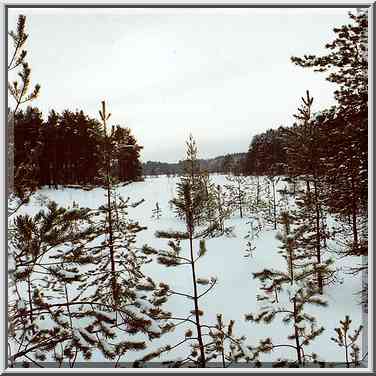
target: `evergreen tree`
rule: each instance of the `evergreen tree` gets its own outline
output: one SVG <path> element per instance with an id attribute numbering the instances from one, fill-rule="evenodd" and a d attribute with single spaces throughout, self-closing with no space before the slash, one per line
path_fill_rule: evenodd
<path id="1" fill-rule="evenodd" d="M 301 206 L 301 210 L 294 211 L 294 213 L 282 212 L 280 218 L 280 222 L 283 226 L 283 233 L 277 234 L 277 239 L 281 241 L 280 252 L 287 262 L 288 269 L 288 273 L 290 277 L 291 283 L 295 280 L 304 280 L 317 286 L 321 294 L 324 286 L 336 282 L 336 270 L 332 269 L 333 259 L 323 259 L 318 262 L 316 248 L 316 235 L 311 212 L 307 209 L 307 204 L 301 204 L 298 200 L 296 205 Z"/>
<path id="2" fill-rule="evenodd" d="M 89 214 L 89 209 L 77 209 L 67 210 L 58 206 L 53 201 L 47 205 L 47 210 L 42 210 L 32 217 L 28 215 L 19 215 L 14 219 L 10 234 L 10 258 L 9 267 L 10 285 L 15 292 L 9 301 L 9 360 L 12 367 L 15 362 L 28 361 L 35 363 L 53 357 L 62 361 L 63 357 L 68 358 L 70 366 L 73 366 L 79 352 L 86 359 L 90 358 L 91 354 L 88 344 L 82 345 L 77 339 L 77 320 L 83 315 L 71 312 L 79 302 L 76 295 L 74 285 L 82 281 L 85 277 L 80 269 L 85 267 L 92 259 L 85 254 L 83 245 L 92 238 L 92 229 L 88 220 Z M 68 294 L 75 295 L 75 300 Z"/>
<path id="3" fill-rule="evenodd" d="M 338 85 L 335 94 L 338 105 L 320 115 L 318 120 L 322 125 L 327 141 L 327 154 L 325 155 L 326 179 L 328 186 L 328 206 L 345 221 L 349 218 L 352 225 L 352 243 L 346 247 L 344 253 L 351 255 L 363 256 L 367 254 L 368 243 L 366 238 L 361 238 L 359 233 L 367 233 L 366 229 L 359 230 L 360 223 L 366 227 L 366 221 L 361 221 L 359 217 L 367 218 L 368 186 L 368 63 L 368 11 L 361 11 L 356 15 L 349 13 L 350 23 L 334 29 L 335 37 L 333 41 L 325 46 L 329 53 L 322 56 L 306 55 L 302 58 L 298 57 L 292 57 L 292 62 L 299 66 L 311 68 L 318 72 L 327 72 L 327 80 Z M 367 265 L 363 265 L 357 270 L 361 271 L 365 269 Z"/>
<path id="4" fill-rule="evenodd" d="M 182 184 L 184 183 L 188 183 L 193 192 L 197 195 L 200 194 L 203 198 L 200 202 L 201 207 L 197 209 L 196 216 L 197 214 L 197 222 L 199 223 L 205 221 L 204 216 L 205 198 L 206 200 L 207 193 L 203 184 L 202 183 L 202 173 L 199 162 L 197 154 L 197 145 L 191 133 L 187 142 L 186 140 L 186 158 L 183 164 L 183 175 L 181 179 Z M 186 214 L 178 211 L 177 209 L 177 216 Z"/>
<path id="5" fill-rule="evenodd" d="M 13 98 L 15 102 L 15 107 L 12 113 L 16 114 L 20 105 L 33 100 L 38 96 L 40 90 L 40 86 L 38 83 L 31 92 L 29 91 L 31 80 L 31 70 L 28 64 L 25 60 L 27 54 L 27 50 L 23 49 L 29 35 L 26 32 L 26 16 L 22 15 L 19 15 L 17 25 L 17 30 L 8 32 L 9 36 L 13 43 L 13 52 L 9 61 L 8 62 L 8 72 L 10 72 L 17 68 L 19 68 L 18 76 L 21 80 L 16 80 L 11 83 L 8 83 L 8 92 L 11 98 Z"/>
<path id="6" fill-rule="evenodd" d="M 160 219 L 162 211 L 161 210 L 158 202 L 157 201 L 155 207 L 152 211 L 152 218 L 159 219 Z"/>
<path id="7" fill-rule="evenodd" d="M 292 324 L 293 333 L 288 336 L 288 340 L 294 340 L 295 344 L 273 344 L 270 338 L 259 342 L 258 346 L 251 348 L 256 354 L 272 352 L 275 348 L 284 347 L 295 349 L 297 355 L 296 360 L 279 359 L 274 366 L 303 366 L 307 360 L 318 362 L 317 354 L 307 354 L 303 348 L 324 331 L 323 327 L 317 328 L 315 318 L 304 311 L 304 306 L 308 304 L 327 305 L 318 295 L 322 291 L 317 286 L 316 280 L 312 278 L 320 270 L 320 275 L 327 275 L 331 261 L 321 265 L 312 264 L 312 257 L 308 252 L 306 246 L 301 246 L 300 239 L 306 230 L 294 224 L 294 217 L 288 212 L 282 212 L 280 218 L 283 229 L 282 233 L 276 234 L 281 243 L 279 252 L 286 261 L 286 271 L 270 269 L 265 269 L 252 275 L 260 281 L 262 294 L 257 294 L 257 300 L 263 303 L 260 313 L 246 315 L 246 320 L 269 323 L 281 314 L 285 315 L 282 320 L 285 324 Z M 286 292 L 289 296 L 286 302 Z"/>
<path id="8" fill-rule="evenodd" d="M 309 231 L 314 233 L 306 243 L 306 247 L 313 248 L 316 255 L 316 265 L 322 265 L 324 252 L 326 247 L 326 242 L 327 234 L 325 220 L 324 205 L 325 188 L 323 180 L 324 170 L 323 172 L 321 136 L 320 129 L 315 122 L 311 120 L 311 110 L 313 99 L 307 90 L 306 98 L 302 98 L 303 105 L 298 110 L 298 115 L 294 115 L 301 123 L 292 129 L 288 152 L 290 171 L 293 170 L 293 176 L 298 176 L 306 182 L 306 189 L 301 200 L 296 203 L 301 206 L 300 215 L 300 219 L 309 227 Z M 319 290 L 323 292 L 323 276 L 320 268 L 318 268 L 317 279 Z M 306 252 L 310 252 L 309 248 Z"/>
<path id="9" fill-rule="evenodd" d="M 210 178 L 208 171 L 202 171 L 200 179 L 203 192 L 204 203 L 203 212 L 203 222 L 209 225 L 209 227 L 213 229 L 212 235 L 230 234 L 231 229 L 225 227 L 225 219 L 229 217 L 229 210 L 226 206 L 225 195 L 222 191 L 222 188 L 214 183 Z"/>
<path id="10" fill-rule="evenodd" d="M 191 346 L 191 353 L 182 360 L 167 362 L 166 364 L 179 367 L 187 363 L 192 364 L 196 367 L 205 368 L 210 360 L 216 358 L 220 352 L 224 366 L 227 360 L 233 361 L 245 356 L 243 352 L 233 355 L 234 350 L 239 349 L 241 339 L 233 339 L 230 328 L 226 331 L 222 321 L 218 318 L 217 325 L 207 325 L 202 322 L 204 314 L 199 301 L 216 285 L 217 281 L 216 277 L 200 278 L 197 274 L 197 263 L 207 252 L 204 238 L 210 235 L 213 229 L 211 225 L 203 226 L 202 208 L 204 208 L 207 200 L 198 177 L 196 160 L 196 148 L 192 138 L 187 142 L 188 168 L 189 174 L 182 176 L 180 181 L 177 185 L 177 195 L 171 202 L 179 218 L 184 219 L 186 231 L 156 231 L 156 237 L 168 239 L 169 250 L 156 250 L 150 247 L 144 247 L 144 254 L 156 256 L 158 263 L 168 267 L 177 267 L 188 265 L 190 269 L 192 281 L 192 294 L 173 290 L 167 283 L 160 283 L 160 290 L 159 294 L 161 301 L 166 301 L 168 296 L 177 295 L 189 300 L 193 305 L 187 316 L 183 318 L 168 316 L 171 321 L 162 328 L 165 333 L 174 330 L 177 325 L 184 323 L 191 323 L 195 330 L 195 336 L 191 328 L 186 332 L 183 340 L 173 346 L 167 345 L 145 356 L 136 363 L 138 367 L 146 362 L 174 349 L 188 342 Z M 230 348 L 230 352 L 225 355 L 224 342 L 227 337 L 232 344 L 237 343 L 234 348 Z M 181 244 L 185 240 L 188 244 L 188 251 L 186 255 Z M 195 247 L 196 238 L 200 241 L 197 251 Z M 208 335 L 212 339 L 208 342 L 204 340 Z M 233 323 L 228 325 L 233 326 Z"/>
<path id="11" fill-rule="evenodd" d="M 317 337 L 324 331 L 324 327 L 317 327 L 316 318 L 304 311 L 305 305 L 311 304 L 323 306 L 327 304 L 317 296 L 318 290 L 310 286 L 305 286 L 295 282 L 287 289 L 288 297 L 286 305 L 280 300 L 277 305 L 275 298 L 268 295 L 262 297 L 261 300 L 267 301 L 258 314 L 246 314 L 245 320 L 258 323 L 262 322 L 267 324 L 271 322 L 277 317 L 283 315 L 282 322 L 287 325 L 290 325 L 292 331 L 288 336 L 289 342 L 281 344 L 275 344 L 270 338 L 260 341 L 260 345 L 250 348 L 256 354 L 265 353 L 269 353 L 279 348 L 290 348 L 294 350 L 296 354 L 296 359 L 278 359 L 273 367 L 304 367 L 307 361 L 317 361 L 317 355 L 307 353 L 304 349 Z"/>
<path id="12" fill-rule="evenodd" d="M 359 328 L 354 331 L 353 335 L 350 335 L 350 325 L 352 321 L 349 316 L 345 316 L 345 319 L 340 321 L 340 326 L 334 329 L 338 337 L 332 337 L 331 340 L 336 343 L 339 347 L 343 347 L 345 351 L 345 355 L 346 367 L 350 368 L 351 366 L 356 367 L 360 365 L 360 358 L 359 360 L 360 348 L 356 343 L 363 328 L 363 326 L 359 326 Z M 348 352 L 351 348 L 351 353 Z"/>
<path id="13" fill-rule="evenodd" d="M 368 96 L 368 80 L 367 76 L 368 66 L 368 55 L 367 51 L 368 41 L 368 12 L 359 12 L 357 16 L 349 12 L 349 16 L 351 23 L 333 29 L 336 36 L 333 42 L 325 44 L 325 48 L 330 51 L 324 56 L 306 55 L 302 58 L 298 57 L 292 57 L 291 59 L 294 64 L 304 67 L 312 68 L 317 72 L 328 72 L 327 81 L 338 84 L 338 88 L 335 92 L 336 98 L 341 107 L 351 112 L 363 112 L 367 106 Z"/>
<path id="14" fill-rule="evenodd" d="M 226 190 L 225 194 L 226 200 L 226 206 L 233 212 L 238 210 L 239 212 L 240 218 L 243 218 L 250 206 L 252 197 L 251 194 L 251 185 L 249 180 L 246 176 L 238 175 L 227 175 L 226 179 L 228 183 L 224 185 L 225 190 Z"/>
<path id="15" fill-rule="evenodd" d="M 216 278 L 201 280 L 196 275 L 196 264 L 199 258 L 203 256 L 206 252 L 205 240 L 200 241 L 199 253 L 195 255 L 193 242 L 194 242 L 196 228 L 201 216 L 200 208 L 202 207 L 203 199 L 199 191 L 193 189 L 192 185 L 192 181 L 183 177 L 181 182 L 178 186 L 178 197 L 172 200 L 177 212 L 181 218 L 184 218 L 186 225 L 186 232 L 170 232 L 160 231 L 156 233 L 156 237 L 169 239 L 169 243 L 170 251 L 153 251 L 157 256 L 157 261 L 162 264 L 168 267 L 188 264 L 191 268 L 193 295 L 172 291 L 168 285 L 164 284 L 165 290 L 165 295 L 170 294 L 175 294 L 184 296 L 193 302 L 193 306 L 187 319 L 183 319 L 184 322 L 189 320 L 194 324 L 196 331 L 196 337 L 186 336 L 182 343 L 193 340 L 197 341 L 198 352 L 196 349 L 191 355 L 193 360 L 198 367 L 205 367 L 206 363 L 205 354 L 205 349 L 202 331 L 201 317 L 203 313 L 199 306 L 199 299 L 211 289 L 216 283 Z M 189 240 L 189 252 L 188 257 L 182 256 L 180 242 L 183 240 Z M 198 284 L 209 285 L 205 292 L 199 294 L 198 289 Z M 162 352 L 170 350 L 170 346 L 155 353 L 155 356 L 159 356 Z M 176 325 L 172 324 L 165 329 L 171 329 Z M 193 316 L 193 321 L 189 318 Z"/>
<path id="16" fill-rule="evenodd" d="M 195 203 L 200 206 L 195 208 L 194 214 L 196 225 L 205 228 L 204 232 L 206 236 L 212 237 L 231 232 L 231 229 L 224 228 L 224 220 L 227 214 L 223 206 L 223 197 L 218 196 L 217 188 L 210 178 L 209 174 L 201 169 L 199 161 L 197 157 L 197 145 L 191 134 L 186 144 L 186 158 L 183 165 L 183 174 L 178 185 L 178 195 L 182 200 L 185 194 L 184 189 L 185 183 L 196 197 L 200 195 L 201 199 Z M 172 202 L 177 217 L 185 221 L 186 213 Z"/>
<path id="17" fill-rule="evenodd" d="M 27 203 L 30 197 L 37 187 L 37 181 L 36 176 L 37 172 L 35 164 L 39 153 L 40 147 L 39 143 L 35 144 L 33 148 L 29 148 L 26 158 L 20 162 L 18 159 L 16 164 L 13 155 L 18 153 L 18 148 L 19 144 L 15 145 L 14 132 L 17 121 L 16 117 L 21 105 L 33 101 L 39 95 L 40 89 L 39 83 L 30 91 L 31 77 L 31 69 L 26 60 L 27 52 L 24 48 L 29 35 L 26 32 L 26 17 L 20 14 L 18 18 L 16 31 L 11 30 L 8 34 L 12 42 L 13 46 L 7 66 L 8 74 L 11 75 L 18 70 L 17 77 L 13 82 L 8 82 L 8 96 L 13 99 L 15 104 L 13 109 L 8 108 L 8 164 L 9 174 L 8 185 L 10 194 L 8 198 L 9 216 L 13 214 L 25 203 Z M 26 145 L 21 145 L 22 149 Z"/>
<path id="18" fill-rule="evenodd" d="M 117 170 L 115 174 L 122 181 L 136 181 L 141 179 L 142 172 L 142 168 L 140 160 L 140 151 L 142 150 L 142 146 L 138 145 L 136 138 L 132 134 L 130 128 L 124 128 L 116 125 L 114 132 L 113 137 L 115 144 L 115 150 L 114 154 L 116 161 L 117 166 Z"/>
<path id="19" fill-rule="evenodd" d="M 107 126 L 107 121 L 110 116 L 106 111 L 105 102 L 102 102 L 102 108 L 100 114 L 103 125 L 104 141 L 104 174 L 103 184 L 106 192 L 107 204 L 103 205 L 95 212 L 99 217 L 96 221 L 95 228 L 97 241 L 102 241 L 98 244 L 90 246 L 89 251 L 93 258 L 93 269 L 89 270 L 90 275 L 84 288 L 92 293 L 86 298 L 106 307 L 114 313 L 115 327 L 122 332 L 131 335 L 138 333 L 147 333 L 149 340 L 161 336 L 161 330 L 156 324 L 164 313 L 161 308 L 162 303 L 156 294 L 157 287 L 150 277 L 146 277 L 143 273 L 142 268 L 147 261 L 147 257 L 141 254 L 139 250 L 135 245 L 137 233 L 145 229 L 137 222 L 130 220 L 128 216 L 129 207 L 133 208 L 141 204 L 143 200 L 131 204 L 129 198 L 125 200 L 116 192 L 115 180 L 111 174 L 111 168 L 113 157 L 111 143 L 114 127 L 108 135 Z M 119 342 L 113 346 L 106 346 L 102 343 L 103 353 L 111 358 L 121 357 L 129 350 L 136 349 L 137 342 L 127 340 L 126 344 L 120 337 Z"/>
<path id="20" fill-rule="evenodd" d="M 274 230 L 278 229 L 277 228 L 278 210 L 277 212 L 278 206 L 277 189 L 277 185 L 281 178 L 272 174 L 266 177 L 267 186 L 266 189 L 267 191 L 267 195 L 266 199 L 269 210 L 269 212 L 271 215 L 271 222 L 272 220 Z"/>

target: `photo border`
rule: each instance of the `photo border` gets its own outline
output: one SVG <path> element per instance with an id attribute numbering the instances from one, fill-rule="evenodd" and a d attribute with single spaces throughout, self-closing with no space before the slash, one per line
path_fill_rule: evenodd
<path id="1" fill-rule="evenodd" d="M 373 317 L 375 310 L 375 292 L 368 290 L 368 317 L 362 310 L 363 320 L 367 321 L 368 332 L 362 338 L 362 346 L 372 350 L 372 353 L 368 353 L 368 367 L 355 369 L 339 368 L 330 369 L 326 368 L 280 368 L 276 369 L 268 368 L 258 368 L 240 367 L 228 369 L 219 368 L 195 369 L 147 368 L 136 369 L 132 368 L 109 368 L 111 362 L 106 363 L 106 367 L 101 368 L 89 366 L 75 369 L 68 373 L 66 368 L 22 368 L 25 372 L 20 372 L 21 368 L 9 368 L 7 364 L 7 356 L 8 348 L 7 344 L 8 334 L 7 326 L 8 278 L 8 255 L 6 251 L 8 244 L 8 220 L 7 216 L 8 206 L 7 198 L 9 193 L 8 178 L 9 174 L 8 155 L 8 139 L 9 135 L 7 110 L 8 106 L 8 92 L 7 88 L 8 76 L 7 66 L 8 46 L 8 10 L 16 8 L 46 8 L 50 9 L 55 8 L 88 9 L 101 8 L 159 8 L 163 9 L 216 8 L 220 9 L 231 8 L 267 8 L 300 8 L 304 9 L 317 8 L 368 8 L 369 29 L 368 48 L 369 61 L 368 72 L 369 93 L 368 120 L 368 150 L 369 154 L 368 165 L 368 209 L 369 247 L 370 251 L 368 257 L 371 262 L 372 268 L 368 275 L 368 282 L 372 290 L 374 282 L 373 273 L 375 269 L 375 258 L 372 253 L 373 247 L 373 217 L 376 207 L 373 197 L 373 188 L 375 183 L 373 146 L 376 142 L 376 134 L 373 130 L 374 119 L 373 106 L 375 79 L 373 72 L 375 58 L 374 39 L 374 22 L 376 15 L 376 3 L 363 2 L 359 3 L 349 2 L 321 3 L 317 2 L 305 3 L 298 2 L 294 3 L 251 3 L 247 2 L 237 3 L 153 3 L 99 3 L 89 2 L 71 3 L 67 2 L 55 3 L 41 3 L 7 2 L 2 5 L 3 43 L 4 58 L 1 63 L 5 66 L 2 70 L 4 81 L 4 99 L 1 103 L 4 116 L 4 127 L 2 135 L 5 144 L 2 165 L 4 171 L 3 180 L 4 199 L 1 203 L 1 209 L 3 209 L 5 226 L 1 229 L 1 234 L 4 238 L 3 266 L 4 278 L 1 284 L 1 298 L 4 303 L 4 308 L 0 335 L 4 338 L 4 350 L 1 357 L 2 374 L 23 375 L 27 373 L 45 373 L 55 372 L 63 375 L 80 374 L 89 372 L 93 373 L 116 373 L 121 372 L 129 374 L 172 373 L 192 373 L 196 374 L 217 373 L 242 373 L 247 372 L 257 374 L 292 373 L 311 373 L 315 372 L 331 374 L 336 373 L 354 374 L 375 372 L 374 364 L 375 352 L 374 346 L 375 330 L 373 326 Z M 101 362 L 87 362 L 97 365 Z M 368 326 L 369 321 L 372 325 L 372 330 Z"/>

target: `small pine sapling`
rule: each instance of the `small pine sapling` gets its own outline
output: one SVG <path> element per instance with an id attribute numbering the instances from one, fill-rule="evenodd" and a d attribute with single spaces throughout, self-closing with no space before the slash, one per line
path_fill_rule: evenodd
<path id="1" fill-rule="evenodd" d="M 227 175 L 226 179 L 228 183 L 224 185 L 226 192 L 226 205 L 232 212 L 239 211 L 240 218 L 243 218 L 249 208 L 251 200 L 251 188 L 249 179 L 245 176 L 239 175 Z"/>
<path id="2" fill-rule="evenodd" d="M 154 209 L 153 207 L 152 213 L 152 217 L 150 218 L 156 219 L 160 219 L 162 214 L 162 211 L 160 207 L 158 202 L 156 202 L 155 207 Z"/>
<path id="3" fill-rule="evenodd" d="M 268 207 L 269 213 L 269 217 L 273 225 L 274 230 L 278 229 L 277 228 L 278 218 L 278 211 L 279 201 L 277 195 L 277 188 L 276 188 L 279 182 L 280 178 L 280 177 L 274 175 L 270 175 L 266 177 L 266 185 L 267 183 L 266 192 L 267 192 L 266 199 Z"/>
<path id="4" fill-rule="evenodd" d="M 146 346 L 145 342 L 132 341 L 127 338 L 135 334 L 145 334 L 149 340 L 160 337 L 162 333 L 159 324 L 166 320 L 160 318 L 168 315 L 160 308 L 164 302 L 156 298 L 157 286 L 150 277 L 145 276 L 143 272 L 144 265 L 150 261 L 136 245 L 137 234 L 147 228 L 130 219 L 128 214 L 129 210 L 141 204 L 143 200 L 132 203 L 129 198 L 124 199 L 118 194 L 116 185 L 111 173 L 112 158 L 111 147 L 112 132 L 107 136 L 106 123 L 110 115 L 106 113 L 105 103 L 103 101 L 100 113 L 105 134 L 104 157 L 104 175 L 103 184 L 106 191 L 107 203 L 92 211 L 92 215 L 97 217 L 95 223 L 95 238 L 86 247 L 86 252 L 93 257 L 91 268 L 87 273 L 87 278 L 82 288 L 86 300 L 92 303 L 92 307 L 102 307 L 101 312 L 111 318 L 110 327 L 106 329 L 105 321 L 98 319 L 91 327 L 91 331 L 104 331 L 111 338 L 111 342 L 107 341 L 106 336 L 102 337 L 99 348 L 105 357 L 119 361 L 128 351 L 144 349 Z"/>
<path id="5" fill-rule="evenodd" d="M 259 235 L 262 230 L 262 224 L 260 216 L 251 216 L 247 222 L 248 225 L 250 226 L 248 231 L 244 238 L 245 239 L 247 240 L 246 246 L 245 253 L 244 257 L 253 257 L 254 252 L 256 248 L 255 242 Z"/>
<path id="6" fill-rule="evenodd" d="M 156 231 L 156 237 L 168 240 L 168 250 L 155 250 L 150 247 L 143 247 L 144 254 L 156 257 L 158 263 L 169 268 L 174 267 L 189 266 L 192 280 L 192 293 L 177 291 L 165 283 L 160 283 L 157 295 L 162 302 L 167 300 L 169 296 L 175 295 L 186 299 L 193 304 L 191 308 L 184 317 L 175 317 L 171 315 L 166 317 L 169 321 L 162 328 L 162 332 L 169 332 L 175 329 L 179 324 L 193 324 L 194 332 L 191 328 L 186 331 L 183 339 L 174 345 L 167 345 L 145 356 L 135 363 L 139 367 L 148 361 L 185 344 L 190 344 L 190 351 L 184 359 L 166 362 L 169 366 L 180 367 L 188 364 L 195 367 L 205 368 L 208 361 L 217 357 L 218 350 L 224 358 L 230 359 L 230 355 L 224 353 L 221 349 L 221 344 L 218 344 L 218 331 L 225 333 L 224 326 L 214 331 L 215 327 L 203 323 L 204 312 L 201 307 L 200 300 L 213 289 L 217 282 L 216 277 L 202 278 L 197 276 L 197 264 L 207 251 L 204 238 L 210 233 L 210 229 L 203 228 L 202 223 L 201 209 L 205 200 L 200 191 L 194 189 L 191 184 L 191 180 L 183 178 L 178 184 L 177 195 L 172 201 L 176 211 L 180 218 L 184 218 L 186 231 Z M 182 242 L 188 243 L 188 250 L 182 247 Z M 194 243 L 199 240 L 197 251 Z M 208 342 L 204 340 L 208 337 L 212 339 Z M 235 358 L 236 360 L 240 357 L 239 353 Z M 233 337 L 227 333 L 229 338 Z"/>
<path id="7" fill-rule="evenodd" d="M 208 335 L 212 338 L 212 342 L 206 343 L 205 348 L 207 356 L 207 361 L 214 360 L 218 358 L 223 368 L 229 368 L 232 364 L 236 363 L 240 360 L 243 359 L 248 362 L 253 360 L 253 355 L 244 344 L 246 338 L 245 336 L 237 337 L 234 334 L 234 327 L 235 321 L 231 319 L 228 324 L 224 324 L 222 314 L 217 314 L 216 318 L 218 322 L 214 325 L 206 326 L 209 330 Z"/>
<path id="8" fill-rule="evenodd" d="M 194 214 L 194 220 L 197 227 L 201 226 L 204 229 L 205 237 L 213 237 L 222 235 L 224 233 L 231 233 L 231 229 L 224 228 L 224 220 L 227 216 L 227 212 L 223 206 L 223 196 L 218 196 L 218 192 L 214 183 L 212 182 L 208 173 L 201 170 L 197 154 L 198 153 L 196 143 L 191 134 L 186 144 L 187 148 L 186 155 L 184 162 L 184 166 L 183 173 L 178 184 L 178 195 L 184 196 L 182 188 L 179 192 L 179 184 L 180 188 L 187 182 L 193 195 L 200 196 L 200 201 L 196 202 L 197 207 Z M 180 210 L 171 199 L 170 203 L 177 216 L 180 220 L 186 221 L 185 215 L 184 211 Z"/>
<path id="9" fill-rule="evenodd" d="M 296 355 L 296 359 L 278 359 L 273 367 L 304 367 L 307 361 L 314 361 L 318 359 L 316 354 L 307 354 L 304 349 L 317 337 L 324 331 L 324 327 L 317 327 L 315 318 L 304 311 L 304 306 L 310 304 L 326 306 L 326 303 L 317 296 L 317 289 L 298 284 L 296 282 L 287 289 L 288 298 L 284 305 L 280 300 L 277 305 L 274 298 L 265 297 L 266 302 L 269 303 L 264 305 L 259 313 L 255 315 L 249 313 L 245 317 L 246 321 L 251 321 L 257 323 L 263 322 L 267 324 L 271 322 L 278 316 L 282 316 L 282 322 L 287 325 L 291 326 L 292 331 L 287 338 L 290 342 L 283 344 L 276 344 L 269 338 L 260 342 L 260 345 L 251 348 L 256 354 L 263 353 L 269 353 L 278 348 L 290 348 L 294 350 Z"/>
<path id="10" fill-rule="evenodd" d="M 350 331 L 350 325 L 352 321 L 348 315 L 346 315 L 344 321 L 340 320 L 340 326 L 334 329 L 338 337 L 332 337 L 331 340 L 336 343 L 339 347 L 344 348 L 345 354 L 346 367 L 349 368 L 352 366 L 357 368 L 360 364 L 360 358 L 359 360 L 360 349 L 358 345 L 357 346 L 357 341 L 362 330 L 364 326 L 360 325 L 351 336 Z"/>

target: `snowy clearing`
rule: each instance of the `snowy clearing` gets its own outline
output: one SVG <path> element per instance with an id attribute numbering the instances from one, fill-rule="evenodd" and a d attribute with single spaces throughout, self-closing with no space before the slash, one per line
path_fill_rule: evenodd
<path id="1" fill-rule="evenodd" d="M 277 232 L 266 225 L 255 242 L 256 248 L 252 257 L 245 258 L 246 241 L 245 237 L 250 227 L 248 218 L 239 218 L 237 212 L 232 218 L 226 221 L 226 226 L 234 226 L 234 236 L 208 239 L 206 243 L 207 253 L 197 264 L 199 278 L 217 277 L 218 282 L 214 289 L 201 299 L 201 307 L 204 312 L 203 321 L 207 323 L 215 323 L 217 313 L 222 313 L 225 322 L 235 319 L 235 333 L 240 336 L 244 334 L 247 338 L 245 343 L 252 346 L 257 344 L 260 339 L 271 337 L 274 343 L 288 343 L 287 337 L 290 333 L 290 326 L 285 326 L 278 318 L 268 325 L 246 322 L 243 317 L 247 313 L 256 313 L 261 305 L 256 299 L 259 289 L 258 281 L 252 278 L 252 273 L 268 268 L 282 269 L 286 268 L 286 262 L 278 252 Z M 357 293 L 361 288 L 361 276 L 348 275 L 342 271 L 352 260 L 347 259 L 336 259 L 335 265 L 339 270 L 340 281 L 326 288 L 323 296 L 328 303 L 328 307 L 317 307 L 307 306 L 306 311 L 317 318 L 318 325 L 324 326 L 325 330 L 307 349 L 318 354 L 322 360 L 334 362 L 344 362 L 344 351 L 329 339 L 335 335 L 334 329 L 347 314 L 352 318 L 352 329 L 362 324 L 362 314 Z M 118 193 L 125 198 L 129 196 L 134 201 L 145 199 L 144 203 L 135 208 L 129 208 L 129 216 L 148 229 L 139 233 L 137 243 L 140 247 L 146 244 L 158 249 L 167 248 L 167 241 L 154 236 L 156 230 L 184 230 L 184 224 L 176 218 L 168 202 L 173 198 L 178 178 L 162 176 L 157 178 L 147 178 L 142 182 L 138 182 L 118 188 Z M 96 208 L 105 202 L 104 189 L 98 188 L 89 191 L 71 188 L 61 188 L 57 190 L 43 188 L 38 191 L 29 204 L 21 210 L 25 213 L 34 214 L 43 207 L 38 195 L 53 200 L 63 207 L 72 207 L 75 202 L 81 207 Z M 173 290 L 191 294 L 192 285 L 189 270 L 185 273 L 184 267 L 166 268 L 153 262 L 145 266 L 144 271 L 157 282 L 162 281 L 168 283 Z M 185 325 L 181 325 L 173 332 L 152 341 L 146 352 L 129 352 L 121 361 L 132 361 L 140 358 L 145 353 L 167 343 L 172 345 L 184 338 Z M 193 307 L 193 303 L 181 296 L 172 296 L 164 307 L 176 316 L 186 315 Z M 278 358 L 294 356 L 284 348 L 274 350 L 270 355 L 262 356 L 261 360 L 267 362 L 274 361 Z M 185 353 L 182 346 L 159 360 L 175 359 Z M 157 219 L 152 218 L 152 211 L 158 201 L 161 211 L 161 218 Z M 223 185 L 226 179 L 224 175 L 210 175 L 214 182 Z M 90 361 L 104 361 L 103 355 L 96 351 Z M 202 292 L 207 288 L 201 285 Z M 198 251 L 198 239 L 195 246 Z M 284 183 L 280 182 L 281 189 Z"/>

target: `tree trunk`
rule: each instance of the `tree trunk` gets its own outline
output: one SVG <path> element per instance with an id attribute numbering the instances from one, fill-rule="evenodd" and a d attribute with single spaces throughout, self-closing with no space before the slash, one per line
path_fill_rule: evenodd
<path id="1" fill-rule="evenodd" d="M 320 222 L 320 206 L 318 196 L 318 190 L 316 176 L 314 179 L 314 198 L 315 202 L 316 222 L 316 253 L 317 263 L 321 265 L 321 243 Z M 322 272 L 319 267 L 317 272 L 317 276 L 319 292 L 321 294 L 323 294 L 323 279 Z"/>
<path id="2" fill-rule="evenodd" d="M 102 117 L 104 129 L 105 143 L 104 148 L 105 156 L 106 178 L 107 201 L 108 209 L 108 223 L 109 245 L 110 254 L 111 270 L 111 283 L 112 295 L 114 302 L 114 306 L 116 309 L 118 302 L 118 296 L 116 276 L 115 257 L 113 243 L 113 222 L 111 204 L 111 189 L 110 170 L 111 168 L 110 163 L 111 161 L 109 140 L 107 134 L 106 123 L 107 117 L 105 107 L 105 102 L 102 102 L 103 108 L 103 117 Z"/>
<path id="3" fill-rule="evenodd" d="M 357 248 L 358 244 L 358 239 L 357 220 L 357 207 L 355 191 L 355 185 L 353 177 L 352 179 L 351 177 L 352 197 L 352 208 L 351 206 L 352 212 L 352 224 L 353 236 L 354 248 Z"/>
<path id="4" fill-rule="evenodd" d="M 297 313 L 296 300 L 294 296 L 293 300 L 294 308 L 294 331 L 296 344 L 296 348 L 297 354 L 298 364 L 301 365 L 302 363 L 301 350 L 301 346 L 299 340 L 299 336 L 298 329 L 296 325 Z"/>
<path id="5" fill-rule="evenodd" d="M 345 331 L 344 336 L 345 353 L 346 359 L 346 367 L 349 368 L 350 368 L 350 366 L 348 354 L 347 336 L 347 331 Z"/>
<path id="6" fill-rule="evenodd" d="M 274 224 L 274 228 L 276 231 L 277 227 L 277 222 L 276 205 L 276 196 L 275 185 L 274 178 L 272 182 L 273 194 L 273 210 Z"/>
<path id="7" fill-rule="evenodd" d="M 190 252 L 191 260 L 192 277 L 194 292 L 194 296 L 193 294 L 194 299 L 195 317 L 196 321 L 197 335 L 199 344 L 200 352 L 200 366 L 204 369 L 206 364 L 205 355 L 205 351 L 203 342 L 200 322 L 198 302 L 198 296 L 196 278 L 193 249 L 193 236 L 191 227 L 190 226 L 189 233 Z"/>

